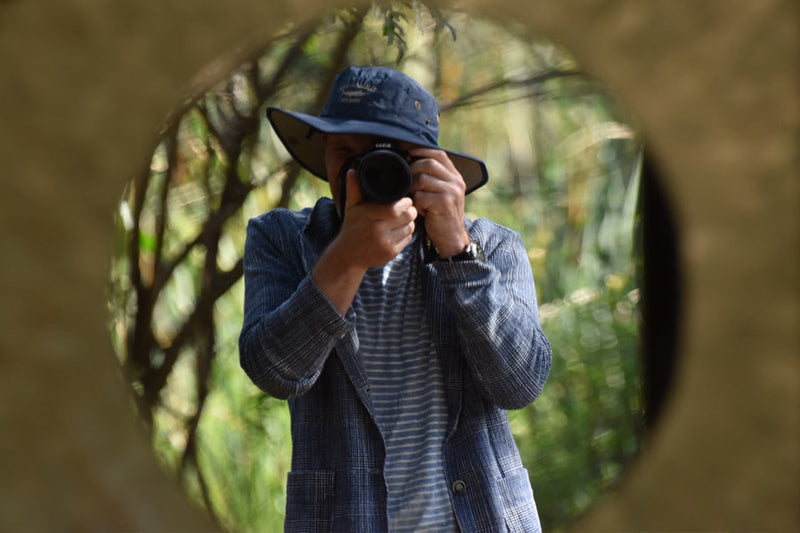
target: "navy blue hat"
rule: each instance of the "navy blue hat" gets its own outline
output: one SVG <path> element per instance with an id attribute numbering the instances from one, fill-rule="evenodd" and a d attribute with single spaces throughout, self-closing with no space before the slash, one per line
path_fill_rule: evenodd
<path id="1" fill-rule="evenodd" d="M 322 137 L 317 133 L 370 135 L 438 149 L 439 107 L 436 99 L 417 82 L 404 74 L 392 69 L 376 67 L 349 67 L 337 75 L 327 101 L 319 117 L 300 113 L 285 111 L 272 107 L 267 109 L 267 115 L 279 138 L 294 159 L 316 176 L 327 180 Z M 462 154 L 444 150 L 464 179 L 467 194 L 488 182 L 488 171 L 481 160 Z"/>

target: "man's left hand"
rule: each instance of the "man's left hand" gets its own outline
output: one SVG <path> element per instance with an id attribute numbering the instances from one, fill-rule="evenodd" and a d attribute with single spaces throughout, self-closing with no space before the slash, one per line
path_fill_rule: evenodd
<path id="1" fill-rule="evenodd" d="M 408 151 L 414 158 L 421 158 L 411 164 L 412 180 L 411 192 L 417 212 L 425 218 L 425 228 L 427 235 L 436 247 L 440 258 L 445 259 L 463 252 L 471 242 L 464 223 L 464 206 L 466 186 L 462 177 L 444 151 L 417 147 Z"/>

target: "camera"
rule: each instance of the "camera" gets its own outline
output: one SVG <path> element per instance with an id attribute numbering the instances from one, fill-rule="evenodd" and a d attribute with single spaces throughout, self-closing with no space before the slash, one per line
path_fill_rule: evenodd
<path id="1" fill-rule="evenodd" d="M 412 158 L 408 153 L 400 150 L 391 142 L 377 142 L 372 148 L 348 160 L 342 167 L 340 171 L 340 181 L 344 182 L 347 171 L 352 168 L 357 172 L 362 199 L 367 202 L 386 203 L 392 203 L 409 194 L 412 179 L 410 164 L 417 158 Z"/>

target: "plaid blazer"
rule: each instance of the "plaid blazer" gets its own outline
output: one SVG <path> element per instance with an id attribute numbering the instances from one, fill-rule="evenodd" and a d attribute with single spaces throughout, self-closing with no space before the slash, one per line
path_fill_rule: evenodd
<path id="1" fill-rule="evenodd" d="M 377 532 L 386 530 L 386 486 L 383 475 L 385 451 L 373 409 L 368 382 L 359 355 L 353 310 L 341 317 L 314 284 L 310 274 L 316 260 L 338 231 L 338 219 L 332 200 L 322 199 L 312 208 L 297 212 L 277 209 L 249 221 L 244 257 L 245 279 L 244 322 L 239 341 L 241 366 L 253 382 L 272 396 L 288 399 L 291 416 L 292 469 L 288 476 L 285 531 Z M 463 532 L 540 532 L 539 520 L 529 479 L 513 440 L 505 410 L 521 408 L 533 402 L 542 390 L 550 368 L 551 348 L 539 325 L 534 284 L 526 252 L 518 234 L 484 219 L 466 223 L 469 234 L 484 250 L 487 261 L 433 261 L 425 264 L 425 307 L 442 369 L 449 417 L 447 435 L 442 451 L 453 510 L 460 528 Z"/>

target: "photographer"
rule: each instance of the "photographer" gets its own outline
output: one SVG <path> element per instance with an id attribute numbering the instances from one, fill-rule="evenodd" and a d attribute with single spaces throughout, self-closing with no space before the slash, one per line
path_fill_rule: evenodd
<path id="1" fill-rule="evenodd" d="M 478 159 L 438 148 L 439 107 L 435 99 L 415 81 L 392 69 L 351 67 L 339 74 L 320 117 L 269 108 L 267 116 L 290 154 L 309 171 L 329 181 L 333 199 L 321 198 L 314 207 L 298 212 L 277 209 L 249 221 L 245 249 L 245 317 L 240 339 L 241 365 L 253 382 L 272 396 L 288 399 L 292 422 L 292 470 L 287 483 L 286 531 L 538 531 L 540 527 L 530 482 L 512 437 L 504 409 L 522 408 L 534 401 L 543 388 L 550 366 L 551 348 L 539 325 L 534 284 L 526 251 L 518 234 L 484 219 L 470 221 L 464 218 L 464 196 L 487 182 L 486 166 Z M 385 198 L 372 189 L 392 192 Z"/>

